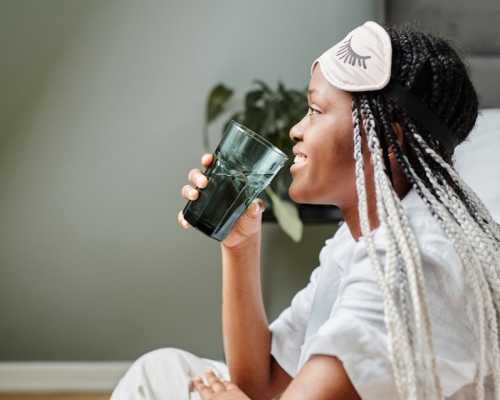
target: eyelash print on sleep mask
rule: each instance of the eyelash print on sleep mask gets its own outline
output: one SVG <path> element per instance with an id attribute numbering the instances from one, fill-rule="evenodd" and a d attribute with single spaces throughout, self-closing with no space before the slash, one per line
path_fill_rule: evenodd
<path id="1" fill-rule="evenodd" d="M 387 31 L 380 25 L 373 21 L 366 21 L 365 23 L 357 27 L 350 32 L 340 41 L 326 51 L 313 61 L 310 71 L 311 77 L 315 64 L 319 63 L 322 73 L 330 84 L 342 90 L 351 92 L 380 91 L 394 99 L 408 114 L 416 123 L 420 123 L 431 132 L 432 136 L 446 146 L 455 147 L 458 141 L 457 135 L 452 135 L 447 128 L 430 109 L 405 86 L 391 78 L 392 54 L 391 40 Z"/>
<path id="2" fill-rule="evenodd" d="M 353 66 L 356 62 L 360 65 L 366 70 L 366 60 L 372 57 L 370 56 L 362 56 L 358 54 L 352 49 L 351 44 L 352 36 L 342 41 L 343 45 L 339 48 L 336 54 L 338 57 L 344 60 L 344 63 L 348 62 Z"/>

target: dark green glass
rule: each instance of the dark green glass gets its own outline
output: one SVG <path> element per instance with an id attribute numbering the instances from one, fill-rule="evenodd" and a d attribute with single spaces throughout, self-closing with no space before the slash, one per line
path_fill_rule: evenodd
<path id="1" fill-rule="evenodd" d="M 208 182 L 207 186 L 199 191 L 199 198 L 194 201 L 188 201 L 183 211 L 184 217 L 191 225 L 212 238 L 221 241 L 225 238 L 241 215 L 250 204 L 271 182 L 278 172 L 285 164 L 288 158 L 283 152 L 267 140 L 248 128 L 232 120 L 224 133 L 223 138 L 216 148 L 213 162 L 205 172 Z"/>

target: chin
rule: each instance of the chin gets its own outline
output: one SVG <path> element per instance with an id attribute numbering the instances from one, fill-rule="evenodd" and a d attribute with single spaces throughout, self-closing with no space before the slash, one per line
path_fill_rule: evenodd
<path id="1" fill-rule="evenodd" d="M 308 187 L 302 189 L 301 185 L 298 185 L 294 179 L 291 184 L 288 190 L 288 194 L 291 200 L 295 202 L 300 204 L 321 205 L 330 205 L 338 203 L 334 200 L 332 200 L 330 196 L 326 196 L 322 195 L 314 190 L 314 188 Z"/>
<path id="2" fill-rule="evenodd" d="M 314 204 L 314 200 L 310 199 L 308 195 L 307 191 L 301 191 L 299 187 L 292 181 L 292 183 L 289 188 L 288 193 L 290 199 L 297 203 L 304 204 Z"/>
<path id="3" fill-rule="evenodd" d="M 302 202 L 300 196 L 299 197 L 296 191 L 295 191 L 293 187 L 293 182 L 288 189 L 288 194 L 291 200 L 292 200 L 297 203 L 301 203 Z"/>

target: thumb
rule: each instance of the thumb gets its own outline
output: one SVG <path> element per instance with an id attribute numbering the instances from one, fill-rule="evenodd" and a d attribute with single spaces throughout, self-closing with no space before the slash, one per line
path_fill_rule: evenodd
<path id="1" fill-rule="evenodd" d="M 249 206 L 250 215 L 255 218 L 261 215 L 266 208 L 266 204 L 262 199 L 256 198 L 252 203 L 250 207 Z"/>

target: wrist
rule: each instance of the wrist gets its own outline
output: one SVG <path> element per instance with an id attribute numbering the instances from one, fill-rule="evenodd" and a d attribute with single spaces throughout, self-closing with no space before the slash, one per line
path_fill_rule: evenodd
<path id="1" fill-rule="evenodd" d="M 226 252 L 237 253 L 248 251 L 249 249 L 253 249 L 260 246 L 261 236 L 261 231 L 259 230 L 258 232 L 236 244 L 232 245 L 228 245 L 221 241 L 221 250 Z"/>

